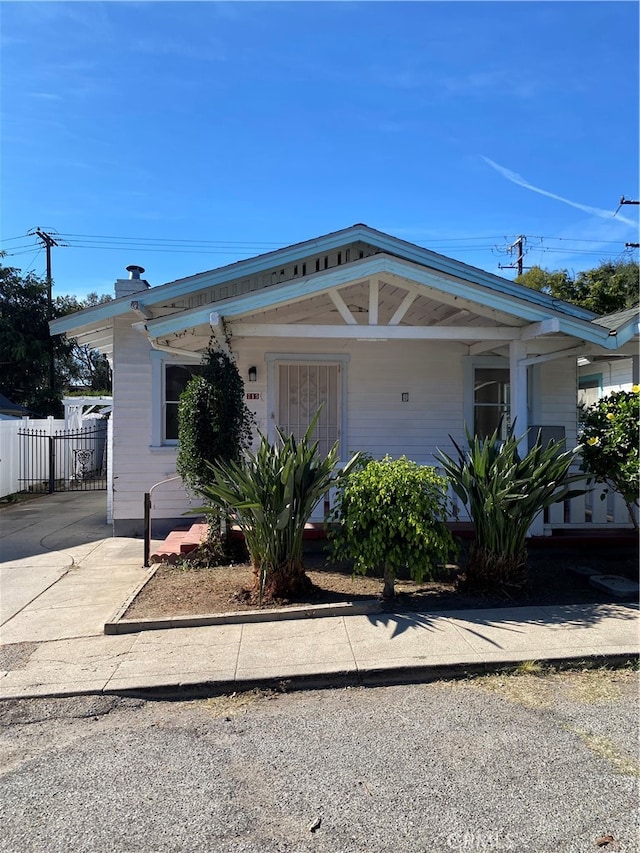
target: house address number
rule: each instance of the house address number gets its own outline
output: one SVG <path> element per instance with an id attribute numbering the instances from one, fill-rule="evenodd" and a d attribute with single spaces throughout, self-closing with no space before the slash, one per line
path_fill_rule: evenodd
<path id="1" fill-rule="evenodd" d="M 260 398 L 260 393 L 258 392 L 247 392 L 246 395 L 246 400 L 259 400 Z"/>

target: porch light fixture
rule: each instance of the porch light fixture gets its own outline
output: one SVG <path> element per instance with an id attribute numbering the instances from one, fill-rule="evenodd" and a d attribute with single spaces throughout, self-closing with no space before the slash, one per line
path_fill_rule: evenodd
<path id="1" fill-rule="evenodd" d="M 257 369 L 255 366 L 251 366 L 248 370 L 248 376 L 249 382 L 256 382 L 257 380 Z"/>

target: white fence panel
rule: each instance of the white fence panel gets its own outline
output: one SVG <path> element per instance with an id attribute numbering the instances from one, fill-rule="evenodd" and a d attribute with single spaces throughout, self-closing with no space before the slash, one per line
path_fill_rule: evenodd
<path id="1" fill-rule="evenodd" d="M 23 422 L 21 420 L 0 420 L 0 499 L 19 491 L 19 444 L 17 427 Z"/>

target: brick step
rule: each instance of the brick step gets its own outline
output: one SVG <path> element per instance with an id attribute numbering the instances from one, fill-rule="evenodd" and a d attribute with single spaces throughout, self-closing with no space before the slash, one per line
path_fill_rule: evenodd
<path id="1" fill-rule="evenodd" d="M 195 523 L 187 530 L 175 530 L 169 533 L 163 542 L 150 556 L 150 563 L 167 562 L 175 563 L 178 557 L 189 553 L 197 549 L 207 536 L 209 526 L 205 523 Z M 303 536 L 304 540 L 321 540 L 326 538 L 326 532 L 323 523 L 309 523 L 305 525 Z M 232 530 L 232 537 L 242 539 L 242 532 L 235 526 Z"/>
<path id="2" fill-rule="evenodd" d="M 192 552 L 198 548 L 207 534 L 208 528 L 207 524 L 198 523 L 193 525 L 187 530 L 175 530 L 169 533 L 163 542 L 150 557 L 151 563 L 164 562 L 175 562 L 179 556 L 187 554 Z"/>

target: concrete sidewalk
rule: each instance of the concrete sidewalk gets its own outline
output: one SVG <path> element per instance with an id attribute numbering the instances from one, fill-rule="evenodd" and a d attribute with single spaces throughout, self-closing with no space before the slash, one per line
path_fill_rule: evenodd
<path id="1" fill-rule="evenodd" d="M 292 684 L 375 683 L 424 679 L 529 660 L 558 662 L 592 657 L 604 661 L 636 656 L 640 650 L 638 604 L 613 604 L 508 608 L 404 614 L 384 613 L 158 630 L 106 637 L 104 627 L 144 575 L 141 540 L 110 537 L 104 518 L 104 492 L 48 496 L 0 511 L 0 596 L 2 603 L 0 626 L 0 698 L 131 692 L 164 696 L 237 690 L 256 685 Z"/>

